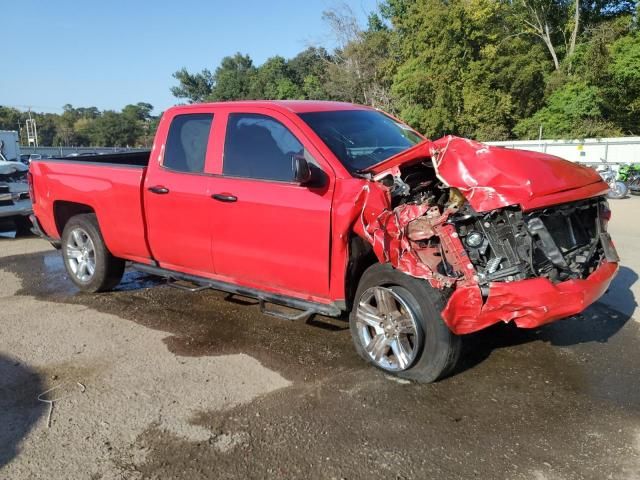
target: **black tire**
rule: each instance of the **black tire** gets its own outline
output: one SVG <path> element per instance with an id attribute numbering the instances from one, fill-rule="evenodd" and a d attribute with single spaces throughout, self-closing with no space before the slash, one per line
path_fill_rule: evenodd
<path id="1" fill-rule="evenodd" d="M 70 278 L 81 291 L 94 293 L 111 290 L 120 283 L 125 267 L 125 260 L 114 257 L 105 245 L 95 214 L 81 214 L 72 217 L 67 223 L 64 228 L 61 241 L 61 248 L 65 266 Z M 93 244 L 94 249 L 95 269 L 90 278 L 84 281 L 77 277 L 70 265 L 67 245 L 74 230 L 79 229 L 85 232 Z"/>
<path id="2" fill-rule="evenodd" d="M 31 229 L 33 226 L 28 216 L 19 216 L 14 218 L 14 222 L 16 230 L 16 236 L 21 237 L 33 235 Z"/>
<path id="3" fill-rule="evenodd" d="M 359 283 L 350 316 L 350 330 L 356 350 L 363 359 L 380 369 L 395 376 L 426 383 L 433 382 L 446 376 L 452 372 L 460 356 L 461 346 L 461 338 L 451 332 L 444 322 L 440 313 L 445 306 L 446 300 L 443 294 L 429 285 L 427 281 L 412 277 L 397 270 L 388 264 L 375 264 L 364 272 Z M 384 287 L 389 289 L 409 307 L 416 320 L 418 331 L 413 344 L 416 352 L 414 360 L 403 370 L 389 370 L 378 365 L 366 350 L 360 335 L 356 318 L 356 313 L 361 300 L 368 290 L 374 287 Z"/>

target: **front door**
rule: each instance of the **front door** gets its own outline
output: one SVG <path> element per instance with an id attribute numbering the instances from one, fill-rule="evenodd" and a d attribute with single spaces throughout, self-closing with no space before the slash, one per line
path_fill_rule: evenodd
<path id="1" fill-rule="evenodd" d="M 222 175 L 212 177 L 211 190 L 216 206 L 212 219 L 212 246 L 216 272 L 232 281 L 273 291 L 305 292 L 307 297 L 327 298 L 329 290 L 330 218 L 333 183 L 326 173 L 317 175 L 325 180 L 314 186 L 299 185 L 293 181 L 292 156 L 301 154 L 320 172 L 319 165 L 294 124 L 278 112 L 258 113 L 254 111 L 228 113 L 222 168 Z"/>

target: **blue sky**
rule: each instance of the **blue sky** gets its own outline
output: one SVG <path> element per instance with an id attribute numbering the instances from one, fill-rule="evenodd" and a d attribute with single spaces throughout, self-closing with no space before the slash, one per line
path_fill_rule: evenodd
<path id="1" fill-rule="evenodd" d="M 276 54 L 289 58 L 311 44 L 333 47 L 329 31 L 321 18 L 323 10 L 345 3 L 350 6 L 363 25 L 368 12 L 376 8 L 377 0 L 230 0 L 110 0 L 106 1 L 84 0 L 13 0 L 3 2 L 0 26 L 3 40 L 0 74 L 0 105 L 14 106 L 23 109 L 31 105 L 35 111 L 60 112 L 63 105 L 69 102 L 75 106 L 96 106 L 101 109 L 119 109 L 129 103 L 144 101 L 151 103 L 158 112 L 177 102 L 168 89 L 176 83 L 171 74 L 183 66 L 192 71 L 215 68 L 223 57 L 237 52 L 248 53 L 257 65 Z"/>

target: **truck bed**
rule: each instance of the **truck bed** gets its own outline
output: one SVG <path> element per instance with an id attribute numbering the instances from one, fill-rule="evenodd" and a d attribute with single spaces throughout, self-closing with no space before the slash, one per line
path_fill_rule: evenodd
<path id="1" fill-rule="evenodd" d="M 142 188 L 150 155 L 149 151 L 107 155 L 97 155 L 35 160 L 30 164 L 34 193 L 34 203 L 41 211 L 49 213 L 39 217 L 44 233 L 52 239 L 60 239 L 65 218 L 78 213 L 95 213 L 99 221 L 104 241 L 109 249 L 120 254 L 124 258 L 141 262 L 148 262 L 150 257 L 145 238 L 145 228 L 142 198 Z M 78 205 L 85 206 L 78 210 Z"/>
<path id="2" fill-rule="evenodd" d="M 134 166 L 145 167 L 148 165 L 150 156 L 150 150 L 140 150 L 142 151 L 115 153 L 111 154 L 81 155 L 70 157 L 58 157 L 51 159 L 73 162 L 78 162 L 95 163 L 128 166 Z"/>

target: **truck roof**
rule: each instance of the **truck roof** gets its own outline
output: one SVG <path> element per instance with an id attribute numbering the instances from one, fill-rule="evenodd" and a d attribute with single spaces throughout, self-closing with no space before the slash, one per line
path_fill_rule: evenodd
<path id="1" fill-rule="evenodd" d="M 324 111 L 349 110 L 360 110 L 371 109 L 368 107 L 346 102 L 306 100 L 244 100 L 242 101 L 233 101 L 191 104 L 192 105 L 181 105 L 175 106 L 170 109 L 184 109 L 195 108 L 204 106 L 221 107 L 232 105 L 243 107 L 269 107 L 277 109 L 286 110 L 295 113 L 302 113 Z"/>

